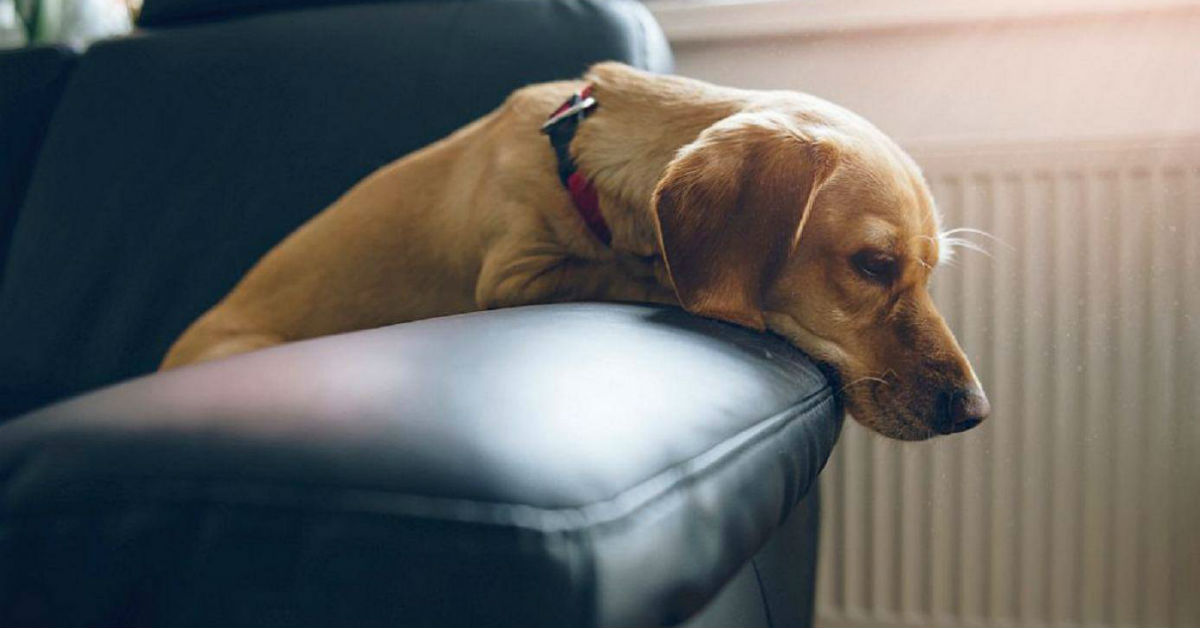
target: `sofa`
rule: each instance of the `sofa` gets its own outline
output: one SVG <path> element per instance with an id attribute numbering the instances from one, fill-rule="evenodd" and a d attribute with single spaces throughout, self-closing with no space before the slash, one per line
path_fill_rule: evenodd
<path id="1" fill-rule="evenodd" d="M 646 8 L 629 0 L 385 0 L 352 4 L 330 0 L 146 0 L 136 32 L 77 51 L 45 47 L 0 52 L 0 613 L 0 625 L 807 625 L 811 624 L 819 511 L 815 483 L 841 429 L 841 409 L 827 374 L 783 340 L 656 305 L 586 303 L 545 305 L 480 312 L 310 340 L 162 373 L 153 372 L 172 339 L 227 291 L 265 251 L 367 173 L 485 113 L 521 84 L 577 76 L 591 63 L 612 58 L 654 71 L 670 71 L 672 54 Z"/>

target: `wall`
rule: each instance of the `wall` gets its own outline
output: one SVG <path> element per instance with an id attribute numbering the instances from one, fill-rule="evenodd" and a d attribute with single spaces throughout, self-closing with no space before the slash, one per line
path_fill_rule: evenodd
<path id="1" fill-rule="evenodd" d="M 897 3 L 887 3 L 879 12 L 899 14 L 871 22 L 844 16 L 846 23 L 815 21 L 829 2 L 795 0 L 805 8 L 791 13 L 786 2 L 730 5 L 708 25 L 701 22 L 704 4 L 652 5 L 676 51 L 678 73 L 738 87 L 805 90 L 853 109 L 905 144 L 954 142 L 1039 141 L 1066 139 L 1200 135 L 1200 8 L 1193 3 L 1127 2 L 1128 11 L 994 14 L 979 10 L 985 17 L 972 22 L 969 12 L 958 11 L 951 17 L 904 20 Z M 722 30 L 736 32 L 737 13 L 757 4 L 768 7 L 774 28 L 760 28 L 739 36 L 722 35 Z M 979 1 L 939 4 L 987 6 Z"/>

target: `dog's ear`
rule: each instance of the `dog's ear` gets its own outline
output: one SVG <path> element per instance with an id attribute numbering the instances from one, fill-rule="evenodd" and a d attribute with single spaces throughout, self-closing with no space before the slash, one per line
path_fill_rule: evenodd
<path id="1" fill-rule="evenodd" d="M 837 166 L 839 152 L 834 142 L 801 132 L 782 115 L 764 113 L 740 113 L 707 128 L 696 141 L 683 148 L 667 168 L 654 193 L 653 206 L 661 251 L 680 303 L 690 312 L 761 330 L 765 328 L 762 305 L 766 284 L 794 251 L 817 194 Z"/>

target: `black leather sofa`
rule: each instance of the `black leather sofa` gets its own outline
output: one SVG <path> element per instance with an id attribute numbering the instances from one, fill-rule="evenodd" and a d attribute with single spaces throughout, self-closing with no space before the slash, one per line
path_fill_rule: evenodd
<path id="1" fill-rule="evenodd" d="M 319 339 L 160 374 L 151 373 L 173 337 L 228 289 L 266 249 L 368 172 L 489 110 L 520 84 L 578 75 L 591 62 L 613 58 L 661 72 L 670 69 L 670 51 L 645 8 L 623 0 L 482 0 L 360 3 L 281 0 L 147 0 L 138 33 L 74 52 L 46 49 L 0 52 L 0 518 L 0 625 L 806 625 L 811 622 L 817 527 L 815 481 L 837 438 L 842 414 L 826 377 L 784 341 L 666 308 L 610 303 L 517 308 L 431 320 Z"/>

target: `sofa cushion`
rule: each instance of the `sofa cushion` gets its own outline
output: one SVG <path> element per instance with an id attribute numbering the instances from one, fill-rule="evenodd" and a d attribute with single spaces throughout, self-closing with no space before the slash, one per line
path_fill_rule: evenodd
<path id="1" fill-rule="evenodd" d="M 0 617 L 18 625 L 654 625 L 683 621 L 704 606 L 770 538 L 815 481 L 838 436 L 841 413 L 827 380 L 801 353 L 779 338 L 688 315 L 679 309 L 607 304 L 570 304 L 507 309 L 424 321 L 307 341 L 149 376 L 60 403 L 0 426 Z M 796 576 L 811 578 L 811 562 L 794 565 Z M 767 579 L 764 597 L 787 584 Z"/>
<path id="2" fill-rule="evenodd" d="M 7 278 L 0 288 L 0 417 L 68 394 L 153 370 L 174 337 L 223 295 L 265 251 L 371 171 L 446 134 L 499 105 L 511 91 L 525 84 L 579 75 L 590 63 L 611 58 L 663 70 L 670 57 L 648 30 L 644 6 L 623 0 L 471 0 L 337 5 L 154 30 L 95 45 L 78 61 L 44 144 L 12 242 Z"/>

